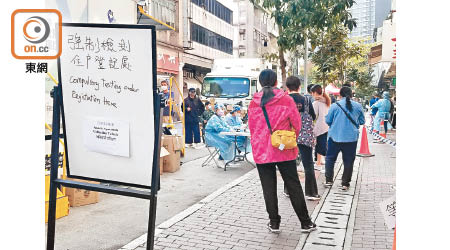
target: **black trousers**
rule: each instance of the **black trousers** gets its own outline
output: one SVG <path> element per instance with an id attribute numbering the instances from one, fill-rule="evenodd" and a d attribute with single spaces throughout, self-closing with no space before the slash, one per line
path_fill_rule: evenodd
<path id="1" fill-rule="evenodd" d="M 196 143 L 200 143 L 200 136 L 199 123 L 186 123 L 185 126 L 185 143 L 188 144 Z M 194 136 L 194 141 L 193 139 Z"/>
<path id="2" fill-rule="evenodd" d="M 312 148 L 304 145 L 299 144 L 298 147 L 300 151 L 301 156 L 302 164 L 304 168 L 305 178 L 305 195 L 308 196 L 314 196 L 318 195 L 318 189 L 316 180 L 315 175 L 313 157 Z"/>
<path id="3" fill-rule="evenodd" d="M 328 147 L 326 156 L 325 169 L 325 176 L 327 182 L 332 182 L 334 175 L 334 168 L 339 152 L 342 152 L 342 157 L 344 165 L 344 169 L 342 177 L 342 186 L 350 186 L 350 182 L 352 177 L 353 167 L 356 155 L 357 145 L 357 141 L 353 142 L 334 142 L 330 137 L 328 140 Z"/>
<path id="4" fill-rule="evenodd" d="M 301 184 L 297 173 L 296 160 L 263 164 L 256 164 L 260 179 L 267 211 L 269 215 L 269 219 L 272 221 L 280 221 L 281 217 L 279 216 L 278 209 L 277 186 L 276 165 L 288 190 L 291 203 L 302 225 L 308 225 L 311 221 L 308 212 Z"/>

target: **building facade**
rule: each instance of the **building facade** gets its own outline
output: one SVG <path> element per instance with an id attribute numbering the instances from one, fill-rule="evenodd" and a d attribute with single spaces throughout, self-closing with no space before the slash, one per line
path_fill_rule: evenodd
<path id="1" fill-rule="evenodd" d="M 184 77 L 183 80 L 183 90 L 187 96 L 187 88 L 193 88 L 201 90 L 201 83 L 205 74 L 211 71 L 213 60 L 219 58 L 233 58 L 234 34 L 234 28 L 233 23 L 236 17 L 235 6 L 232 0 L 183 0 L 185 7 L 183 13 L 184 27 L 183 37 L 184 51 L 182 60 Z"/>

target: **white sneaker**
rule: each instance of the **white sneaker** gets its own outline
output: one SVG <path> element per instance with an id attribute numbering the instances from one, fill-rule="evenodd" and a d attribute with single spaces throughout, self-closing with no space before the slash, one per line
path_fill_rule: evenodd
<path id="1" fill-rule="evenodd" d="M 202 143 L 195 143 L 193 147 L 193 148 L 198 149 L 203 148 L 206 146 Z"/>
<path id="2" fill-rule="evenodd" d="M 306 196 L 307 201 L 308 200 L 315 201 L 320 200 L 321 196 L 320 198 L 320 195 L 316 195 L 318 196 Z"/>
<path id="3" fill-rule="evenodd" d="M 224 160 L 217 160 L 217 167 L 220 168 L 224 168 L 225 167 L 225 163 Z"/>
<path id="4" fill-rule="evenodd" d="M 185 144 L 185 148 L 192 148 L 193 146 L 193 144 Z"/>
<path id="5" fill-rule="evenodd" d="M 240 163 L 236 162 L 233 161 L 233 162 L 228 163 L 228 166 L 240 166 Z"/>

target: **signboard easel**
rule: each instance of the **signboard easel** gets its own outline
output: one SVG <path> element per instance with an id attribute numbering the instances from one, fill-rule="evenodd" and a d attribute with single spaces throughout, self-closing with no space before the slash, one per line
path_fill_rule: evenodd
<path id="1" fill-rule="evenodd" d="M 134 25 L 69 23 L 63 24 L 63 52 L 58 62 L 59 85 L 53 89 L 52 155 L 51 162 L 47 241 L 47 250 L 53 250 L 55 241 L 55 222 L 57 185 L 150 200 L 147 242 L 147 249 L 153 249 L 154 241 L 157 198 L 160 177 L 159 164 L 161 128 L 161 98 L 157 91 L 156 76 L 156 34 L 154 25 Z M 73 178 L 98 181 L 103 184 L 94 184 L 71 180 L 58 179 L 58 163 L 60 120 L 62 124 L 66 154 L 67 176 Z M 106 183 L 117 184 L 133 188 L 102 185 Z"/>

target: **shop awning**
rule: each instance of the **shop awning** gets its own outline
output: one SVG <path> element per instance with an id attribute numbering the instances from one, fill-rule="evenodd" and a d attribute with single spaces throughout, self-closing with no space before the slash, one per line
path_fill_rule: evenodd
<path id="1" fill-rule="evenodd" d="M 325 89 L 325 91 L 327 94 L 338 95 L 340 91 L 340 88 L 338 88 L 332 84 L 329 84 Z"/>
<path id="2" fill-rule="evenodd" d="M 390 67 L 385 76 L 387 78 L 392 78 L 396 77 L 396 62 L 393 62 Z"/>
<path id="3" fill-rule="evenodd" d="M 147 13 L 143 10 L 142 6 L 138 5 L 138 14 L 137 12 L 138 18 L 138 24 L 144 24 L 151 25 L 155 25 L 156 30 L 171 30 L 175 31 L 175 28 L 155 18 Z"/>

